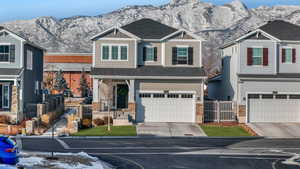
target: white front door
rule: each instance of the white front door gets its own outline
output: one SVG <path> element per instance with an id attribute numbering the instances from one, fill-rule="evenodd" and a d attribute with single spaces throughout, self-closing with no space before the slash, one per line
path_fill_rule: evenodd
<path id="1" fill-rule="evenodd" d="M 277 123 L 284 122 L 300 122 L 300 95 L 292 95 L 280 94 L 276 95 L 270 94 L 251 94 L 249 95 L 248 96 L 248 121 L 251 122 L 279 122 Z"/>
<path id="2" fill-rule="evenodd" d="M 171 93 L 167 94 L 161 93 L 142 92 L 137 95 L 137 121 L 140 122 L 187 122 L 191 123 L 195 122 L 195 95 L 190 93 Z"/>

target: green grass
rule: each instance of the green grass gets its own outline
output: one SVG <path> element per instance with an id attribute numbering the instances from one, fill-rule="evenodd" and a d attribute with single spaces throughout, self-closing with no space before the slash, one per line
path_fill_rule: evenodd
<path id="1" fill-rule="evenodd" d="M 111 131 L 107 131 L 107 126 L 102 126 L 98 127 L 87 129 L 80 130 L 79 132 L 72 134 L 72 136 L 136 136 L 136 127 L 134 126 L 111 126 Z"/>
<path id="2" fill-rule="evenodd" d="M 208 136 L 223 137 L 227 137 L 244 136 L 252 136 L 242 128 L 238 126 L 222 127 L 224 126 L 210 126 L 202 125 L 201 127 L 207 135 Z"/>

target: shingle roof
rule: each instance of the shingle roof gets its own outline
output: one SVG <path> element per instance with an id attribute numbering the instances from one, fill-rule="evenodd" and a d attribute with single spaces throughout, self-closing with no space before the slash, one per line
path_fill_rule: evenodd
<path id="1" fill-rule="evenodd" d="M 7 76 L 14 75 L 19 75 L 21 71 L 21 69 L 17 69 L 5 68 L 0 68 L 0 75 L 9 75 Z"/>
<path id="2" fill-rule="evenodd" d="M 162 38 L 175 32 L 179 30 L 176 29 L 151 19 L 142 19 L 137 21 L 136 21 L 122 27 L 122 29 L 123 29 L 143 39 L 162 39 Z"/>
<path id="3" fill-rule="evenodd" d="M 153 66 L 140 66 L 142 67 L 134 68 L 92 68 L 91 73 L 92 75 L 113 76 L 145 76 L 143 77 L 150 76 L 166 76 L 183 77 L 197 77 L 206 76 L 206 72 L 203 68 L 199 68 L 193 67 L 195 68 L 187 67 L 173 67 Z"/>
<path id="4" fill-rule="evenodd" d="M 283 40 L 287 40 L 296 41 L 300 40 L 300 26 L 294 24 L 281 20 L 274 20 L 264 25 L 259 28 L 260 29 L 277 38 L 278 39 Z"/>

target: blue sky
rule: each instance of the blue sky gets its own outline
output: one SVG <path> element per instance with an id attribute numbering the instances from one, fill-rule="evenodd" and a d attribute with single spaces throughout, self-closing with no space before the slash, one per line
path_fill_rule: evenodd
<path id="1" fill-rule="evenodd" d="M 40 16 L 53 16 L 58 18 L 62 18 L 67 17 L 78 15 L 97 15 L 109 12 L 120 8 L 129 5 L 149 5 L 147 4 L 158 5 L 167 3 L 171 0 L 2 0 L 0 7 L 0 22 L 14 20 L 25 19 L 29 19 L 34 18 Z M 271 6 L 276 5 L 300 5 L 300 0 L 264 0 L 262 3 L 262 0 L 241 0 L 250 8 L 256 7 L 262 5 L 267 5 Z M 207 2 L 211 2 L 218 5 L 226 3 L 232 0 L 201 0 Z"/>

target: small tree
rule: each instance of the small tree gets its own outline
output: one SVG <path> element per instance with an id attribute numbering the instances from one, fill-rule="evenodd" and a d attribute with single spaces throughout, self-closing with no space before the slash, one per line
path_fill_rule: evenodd
<path id="1" fill-rule="evenodd" d="M 89 91 L 89 86 L 86 78 L 86 74 L 83 68 L 82 71 L 80 81 L 80 87 L 78 89 L 81 93 L 81 97 L 87 97 L 90 90 Z"/>
<path id="2" fill-rule="evenodd" d="M 44 88 L 49 90 L 50 93 L 54 88 L 54 81 L 53 74 L 51 71 L 50 73 L 46 73 L 46 76 L 45 74 L 44 79 L 45 79 L 43 83 Z"/>
<path id="3" fill-rule="evenodd" d="M 58 70 L 60 71 L 56 72 L 54 84 L 54 89 L 60 92 L 60 93 L 69 88 L 68 87 L 68 86 L 66 81 L 64 77 L 63 78 L 63 74 L 62 70 Z"/>
<path id="4" fill-rule="evenodd" d="M 111 107 L 113 106 L 112 102 L 113 104 L 113 91 L 114 93 L 113 86 L 113 80 L 106 80 L 105 83 L 102 83 L 103 86 L 99 87 L 101 88 L 101 93 L 102 93 L 105 100 L 108 108 L 107 113 L 108 111 L 108 115 L 107 122 L 108 128 L 107 128 L 109 132 L 111 130 L 110 121 Z"/>

